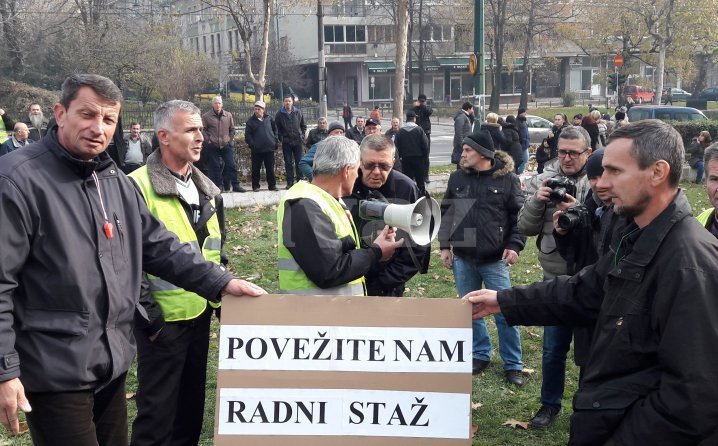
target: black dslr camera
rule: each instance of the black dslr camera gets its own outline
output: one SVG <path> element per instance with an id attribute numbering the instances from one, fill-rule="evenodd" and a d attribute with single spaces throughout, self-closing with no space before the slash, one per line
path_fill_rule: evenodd
<path id="1" fill-rule="evenodd" d="M 593 216 L 590 210 L 583 205 L 578 205 L 570 208 L 558 216 L 557 224 L 559 228 L 568 231 L 578 228 L 590 228 L 592 225 Z"/>
<path id="2" fill-rule="evenodd" d="M 549 196 L 551 202 L 554 204 L 567 201 L 566 195 L 576 196 L 576 185 L 574 181 L 564 176 L 557 176 L 547 181 L 546 186 L 552 189 L 552 190 Z"/>

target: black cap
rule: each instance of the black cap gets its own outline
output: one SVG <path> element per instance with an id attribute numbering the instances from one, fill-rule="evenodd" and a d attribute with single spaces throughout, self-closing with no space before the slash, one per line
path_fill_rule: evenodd
<path id="1" fill-rule="evenodd" d="M 376 126 L 380 125 L 378 121 L 373 118 L 367 118 L 365 122 L 365 126 L 373 125 Z"/>
<path id="2" fill-rule="evenodd" d="M 599 149 L 591 154 L 587 160 L 585 168 L 586 174 L 588 178 L 593 178 L 600 177 L 603 173 L 602 161 L 604 153 L 604 149 Z"/>
<path id="3" fill-rule="evenodd" d="M 517 114 L 519 115 L 526 112 L 526 108 L 522 107 L 521 107 L 519 108 L 518 109 Z"/>
<path id="4" fill-rule="evenodd" d="M 425 101 L 427 98 L 425 94 L 421 94 L 419 95 L 418 95 L 417 99 L 420 101 Z"/>
<path id="5" fill-rule="evenodd" d="M 407 120 L 411 118 L 416 118 L 417 116 L 417 114 L 412 110 L 410 110 L 406 112 L 406 116 Z"/>
<path id="6" fill-rule="evenodd" d="M 486 131 L 480 131 L 469 135 L 462 140 L 462 145 L 467 145 L 477 152 L 486 157 L 494 160 L 495 151 L 491 135 Z"/>

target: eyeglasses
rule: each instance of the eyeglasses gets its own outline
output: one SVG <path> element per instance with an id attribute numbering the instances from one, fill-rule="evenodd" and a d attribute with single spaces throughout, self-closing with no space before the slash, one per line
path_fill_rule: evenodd
<path id="1" fill-rule="evenodd" d="M 374 169 L 379 168 L 379 170 L 386 172 L 390 171 L 392 169 L 392 165 L 385 163 L 362 163 L 362 169 L 368 172 L 372 172 Z"/>
<path id="2" fill-rule="evenodd" d="M 579 158 L 581 154 L 582 155 L 589 150 L 587 149 L 580 152 L 574 151 L 558 150 L 558 157 L 563 158 L 567 156 L 574 160 Z"/>

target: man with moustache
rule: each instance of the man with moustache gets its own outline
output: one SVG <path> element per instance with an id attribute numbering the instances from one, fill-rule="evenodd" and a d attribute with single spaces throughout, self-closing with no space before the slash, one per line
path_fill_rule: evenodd
<path id="1" fill-rule="evenodd" d="M 686 195 L 679 187 L 684 151 L 681 135 L 668 124 L 658 120 L 642 120 L 616 129 L 609 138 L 602 163 L 604 171 L 596 186 L 609 190 L 616 213 L 627 220 L 608 253 L 573 276 L 559 276 L 549 281 L 497 292 L 488 290 L 473 291 L 464 297 L 474 304 L 474 318 L 502 312 L 510 324 L 533 325 L 560 324 L 580 326 L 596 322 L 587 365 L 573 404 L 569 445 L 698 444 L 715 444 L 717 423 L 718 375 L 715 359 L 718 339 L 718 241 L 694 217 Z"/>
<path id="2" fill-rule="evenodd" d="M 381 133 L 365 136 L 360 147 L 360 162 L 359 175 L 354 184 L 351 196 L 344 197 L 344 201 L 349 207 L 363 246 L 369 246 L 376 235 L 386 224 L 382 221 L 372 221 L 364 220 L 359 217 L 359 201 L 372 198 L 396 204 L 414 204 L 420 197 L 416 184 L 408 177 L 392 168 L 395 154 L 395 148 L 393 142 Z M 397 239 L 403 239 L 405 244 L 397 250 L 393 257 L 378 268 L 369 272 L 365 276 L 368 295 L 379 296 L 403 296 L 406 282 L 418 273 L 427 273 L 431 246 L 415 246 L 405 231 L 397 231 Z"/>
<path id="3" fill-rule="evenodd" d="M 213 301 L 219 301 L 222 293 L 257 296 L 265 290 L 233 277 L 224 267 L 206 260 L 190 243 L 182 243 L 149 212 L 139 192 L 105 152 L 116 128 L 123 99 L 120 89 L 108 78 L 90 74 L 74 74 L 65 80 L 54 114 L 57 123 L 40 142 L 4 156 L 0 167 L 0 244 L 3 248 L 0 268 L 0 421 L 13 436 L 19 433 L 17 409 L 25 411 L 34 445 L 127 446 L 128 434 L 125 383 L 127 372 L 135 355 L 133 321 L 139 305 L 142 270 Z M 191 148 L 198 155 L 201 149 L 201 135 Z M 201 124 L 191 132 L 201 133 Z"/>
<path id="4" fill-rule="evenodd" d="M 706 179 L 706 187 L 708 198 L 713 206 L 699 214 L 697 218 L 702 225 L 714 235 L 718 238 L 718 143 L 709 146 L 705 151 L 704 160 Z"/>
<path id="5" fill-rule="evenodd" d="M 14 131 L 10 138 L 6 141 L 0 145 L 0 157 L 25 146 L 33 141 L 28 138 L 29 132 L 27 125 L 23 123 L 16 123 L 14 127 Z"/>
<path id="6" fill-rule="evenodd" d="M 34 103 L 29 106 L 29 110 L 27 118 L 23 122 L 29 127 L 29 138 L 34 141 L 39 141 L 46 135 L 48 124 L 48 120 L 44 116 L 40 104 Z"/>

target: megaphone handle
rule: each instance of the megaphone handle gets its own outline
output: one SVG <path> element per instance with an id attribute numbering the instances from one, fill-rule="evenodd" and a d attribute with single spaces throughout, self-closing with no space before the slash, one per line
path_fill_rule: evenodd
<path id="1" fill-rule="evenodd" d="M 433 207 L 433 202 L 432 198 L 429 193 L 425 190 L 424 193 L 424 197 L 427 202 L 429 214 L 429 232 L 430 236 L 434 232 L 435 220 L 432 207 Z"/>

